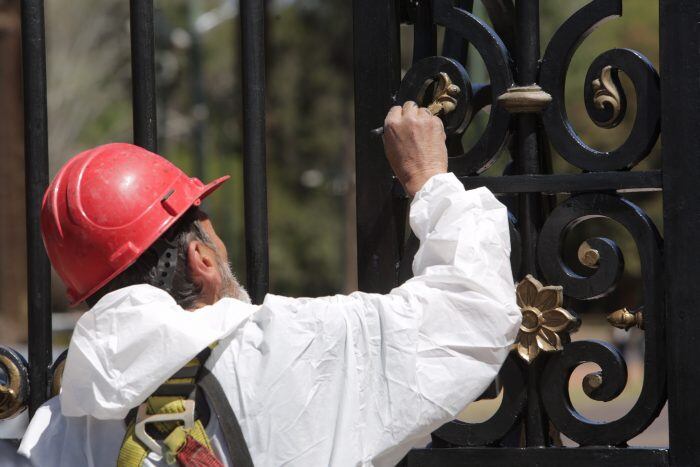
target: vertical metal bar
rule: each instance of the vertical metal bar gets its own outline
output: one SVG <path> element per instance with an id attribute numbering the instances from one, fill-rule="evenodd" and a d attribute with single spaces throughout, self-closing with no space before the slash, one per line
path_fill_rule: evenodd
<path id="1" fill-rule="evenodd" d="M 516 57 L 517 69 L 516 75 L 517 83 L 522 86 L 534 84 L 537 79 L 540 53 L 539 22 L 539 0 L 518 0 L 516 7 Z M 522 269 L 525 274 L 537 275 L 536 249 L 538 232 L 541 221 L 541 198 L 539 193 L 524 193 L 519 195 L 519 212 L 518 221 L 522 242 Z M 528 401 L 526 417 L 526 442 L 528 446 L 545 446 L 547 439 L 547 428 L 537 383 L 544 361 L 544 357 L 528 366 Z M 518 150 L 517 165 L 521 174 L 536 174 L 541 172 L 538 140 L 537 115 L 528 113 L 517 116 L 517 142 Z"/>
<path id="2" fill-rule="evenodd" d="M 48 167 L 48 132 L 44 14 L 44 0 L 21 0 L 23 84 L 25 129 L 26 227 L 27 235 L 28 287 L 28 304 L 30 384 L 31 390 L 29 402 L 30 415 L 47 399 L 48 372 L 52 359 L 50 263 L 44 249 L 40 229 L 40 213 L 42 198 L 49 182 Z"/>
<path id="3" fill-rule="evenodd" d="M 130 0 L 131 63 L 132 67 L 132 86 L 134 143 L 156 153 L 157 149 L 156 87 L 155 80 L 155 52 L 153 0 Z"/>
<path id="4" fill-rule="evenodd" d="M 437 55 L 437 29 L 433 20 L 433 16 L 432 12 L 433 8 L 431 2 L 419 2 L 416 7 L 416 16 L 414 26 L 413 64 L 424 58 Z"/>
<path id="5" fill-rule="evenodd" d="M 404 225 L 394 213 L 392 190 L 393 182 L 391 169 L 385 157 L 382 141 L 371 135 L 370 131 L 383 123 L 386 114 L 393 102 L 392 97 L 398 88 L 400 80 L 400 64 L 399 21 L 396 0 L 353 0 L 353 23 L 355 95 L 356 168 L 357 239 L 358 262 L 358 285 L 360 290 L 371 292 L 386 292 L 396 285 L 397 277 L 398 246 L 397 241 L 399 229 L 403 229 Z"/>
<path id="6" fill-rule="evenodd" d="M 201 36 L 197 28 L 196 21 L 200 13 L 199 4 L 198 0 L 190 0 L 187 4 L 189 29 L 191 40 L 190 51 L 191 107 L 191 118 L 194 120 L 192 130 L 192 134 L 195 163 L 195 175 L 205 181 L 204 148 L 204 122 L 206 117 L 207 111 L 203 87 L 202 64 L 202 51 Z"/>
<path id="7" fill-rule="evenodd" d="M 244 189 L 247 283 L 249 292 L 254 303 L 261 303 L 269 287 L 268 219 L 267 214 L 266 159 L 265 131 L 266 127 L 265 112 L 265 33 L 264 25 L 265 5 L 261 0 L 240 0 L 242 77 L 244 178 Z"/>
<path id="8" fill-rule="evenodd" d="M 661 120 L 662 142 L 664 222 L 665 242 L 664 250 L 667 322 L 668 369 L 670 452 L 671 465 L 682 466 L 697 465 L 700 454 L 700 432 L 697 428 L 700 404 L 696 389 L 700 386 L 700 367 L 694 357 L 700 344 L 700 315 L 696 311 L 700 298 L 700 270 L 697 252 L 700 247 L 698 236 L 700 229 L 700 192 L 697 187 L 697 181 L 700 177 L 700 89 L 697 78 L 700 74 L 700 3 L 696 0 L 660 0 L 660 40 L 662 115 Z"/>

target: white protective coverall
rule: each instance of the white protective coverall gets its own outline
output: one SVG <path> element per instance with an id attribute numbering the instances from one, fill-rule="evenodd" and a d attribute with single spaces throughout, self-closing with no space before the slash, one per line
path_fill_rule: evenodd
<path id="1" fill-rule="evenodd" d="M 255 466 L 392 466 L 401 459 L 416 440 L 450 420 L 479 395 L 495 377 L 513 343 L 520 321 L 509 260 L 510 244 L 506 209 L 485 187 L 467 192 L 452 173 L 432 177 L 416 196 L 411 205 L 410 223 L 421 244 L 413 264 L 414 277 L 387 295 L 356 293 L 346 296 L 295 299 L 269 295 L 259 307 L 228 298 L 190 313 L 179 307 L 167 293 L 147 285 L 132 286 L 108 294 L 79 320 L 70 344 L 60 397 L 48 401 L 33 417 L 19 450 L 40 466 L 102 466 L 115 464 L 125 431 L 124 416 L 212 341 L 220 341 L 206 364 L 220 382 L 239 421 Z M 214 416 L 207 428 L 217 454 L 227 463 L 223 439 Z M 166 465 L 153 452 L 143 465 Z"/>

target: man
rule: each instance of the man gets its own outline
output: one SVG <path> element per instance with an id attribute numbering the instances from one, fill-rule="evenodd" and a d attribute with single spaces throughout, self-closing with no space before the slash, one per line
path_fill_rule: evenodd
<path id="1" fill-rule="evenodd" d="M 391 109 L 385 121 L 384 142 L 389 163 L 411 197 L 410 225 L 421 243 L 413 264 L 414 278 L 385 295 L 356 293 L 346 296 L 295 299 L 268 295 L 261 306 L 252 306 L 227 266 L 227 252 L 207 217 L 194 207 L 224 180 L 206 186 L 178 174 L 168 186 L 159 185 L 159 176 L 178 170 L 155 155 L 130 145 L 106 145 L 81 154 L 67 163 L 47 191 L 42 222 L 48 253 L 75 301 L 87 299 L 93 308 L 79 320 L 70 344 L 60 397 L 50 400 L 35 414 L 19 450 L 40 466 L 59 466 L 128 464 L 125 453 L 127 439 L 140 452 L 142 465 L 165 465 L 165 461 L 187 463 L 167 441 L 156 445 L 166 459 L 146 447 L 148 432 L 137 437 L 128 413 L 139 406 L 137 420 L 150 415 L 144 403 L 161 385 L 212 343 L 218 342 L 204 365 L 221 385 L 238 423 L 255 466 L 392 466 L 403 457 L 415 441 L 451 419 L 478 396 L 495 377 L 508 352 L 520 322 L 509 260 L 509 234 L 506 209 L 484 188 L 467 191 L 447 169 L 445 135 L 440 119 L 411 102 Z M 194 449 L 213 454 L 222 465 L 232 465 L 230 443 L 227 450 L 222 427 L 230 418 L 212 416 Z M 146 160 L 150 168 L 146 178 L 136 168 Z M 134 201 L 144 197 L 152 200 L 149 205 Z"/>

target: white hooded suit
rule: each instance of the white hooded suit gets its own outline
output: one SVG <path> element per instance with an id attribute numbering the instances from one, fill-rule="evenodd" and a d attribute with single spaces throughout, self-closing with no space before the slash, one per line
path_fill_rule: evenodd
<path id="1" fill-rule="evenodd" d="M 410 223 L 421 244 L 413 264 L 414 277 L 387 295 L 356 293 L 346 296 L 295 299 L 269 295 L 259 307 L 228 298 L 193 312 L 182 310 L 167 293 L 147 285 L 132 286 L 109 294 L 79 320 L 71 341 L 60 397 L 50 400 L 34 415 L 19 450 L 40 466 L 114 466 L 125 431 L 124 417 L 189 360 L 214 341 L 220 341 L 206 364 L 221 384 L 239 421 L 255 466 L 391 466 L 402 458 L 415 440 L 453 418 L 493 381 L 516 335 L 521 315 L 517 306 L 509 260 L 510 244 L 506 209 L 485 187 L 467 192 L 453 174 L 441 174 L 430 179 L 411 203 Z M 206 427 L 218 456 L 230 466 L 215 416 Z M 166 465 L 153 452 L 143 465 Z"/>

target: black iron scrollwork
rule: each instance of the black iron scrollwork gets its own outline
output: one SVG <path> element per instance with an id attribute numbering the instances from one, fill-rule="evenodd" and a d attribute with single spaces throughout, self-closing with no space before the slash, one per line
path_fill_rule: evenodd
<path id="1" fill-rule="evenodd" d="M 469 84 L 471 92 L 461 97 L 469 107 L 461 126 L 451 124 L 448 140 L 450 170 L 462 176 L 481 173 L 493 163 L 514 133 L 518 138 L 510 148 L 513 161 L 504 181 L 511 175 L 530 176 L 551 173 L 549 142 L 564 159 L 584 171 L 627 171 L 649 155 L 659 136 L 660 104 L 659 76 L 650 61 L 637 51 L 619 48 L 607 50 L 593 60 L 585 77 L 584 96 L 587 114 L 599 128 L 610 129 L 619 126 L 627 115 L 628 101 L 620 77 L 623 72 L 635 88 L 636 112 L 628 137 L 617 149 L 602 152 L 587 145 L 575 131 L 566 113 L 565 82 L 572 57 L 585 38 L 604 21 L 622 15 L 622 0 L 591 0 L 565 21 L 553 36 L 538 67 L 539 33 L 537 8 L 525 2 L 483 0 L 495 30 L 469 11 L 474 3 L 466 0 L 417 1 L 414 13 L 414 67 L 407 76 L 420 87 L 435 74 L 437 63 L 457 65 L 467 64 L 467 48 L 472 45 L 483 58 L 491 82 Z M 499 445 L 522 422 L 527 446 L 545 446 L 556 441 L 547 431 L 548 423 L 581 445 L 622 445 L 645 429 L 657 416 L 666 399 L 663 289 L 658 278 L 661 272 L 661 237 L 649 217 L 631 202 L 609 192 L 574 195 L 559 206 L 542 209 L 537 204 L 507 203 L 516 216 L 511 218 L 512 262 L 514 276 L 531 282 L 539 290 L 559 291 L 559 307 L 563 295 L 580 300 L 596 300 L 613 292 L 624 271 L 624 257 L 614 240 L 600 237 L 590 238 L 579 247 L 578 258 L 590 273 L 584 276 L 567 265 L 562 257 L 567 233 L 589 219 L 606 217 L 622 225 L 634 238 L 642 265 L 643 303 L 630 311 L 624 308 L 607 316 L 610 324 L 627 329 L 634 325 L 645 331 L 644 378 L 641 394 L 632 409 L 618 420 L 602 422 L 587 419 L 572 406 L 568 387 L 571 374 L 581 363 L 592 362 L 600 365 L 600 371 L 587 374 L 582 383 L 585 394 L 597 401 L 611 401 L 623 392 L 628 378 L 626 362 L 615 346 L 596 340 L 571 342 L 568 333 L 575 329 L 576 315 L 561 307 L 560 315 L 569 318 L 567 324 L 544 326 L 539 318 L 544 312 L 519 300 L 525 321 L 521 328 L 520 357 L 513 351 L 498 376 L 503 399 L 494 416 L 482 423 L 449 422 L 432 434 L 436 447 Z M 482 135 L 469 151 L 463 151 L 461 136 L 475 114 L 490 105 L 489 121 Z M 445 27 L 443 58 L 429 58 L 437 49 L 436 25 Z M 522 124 L 541 114 L 536 141 Z M 402 270 L 407 271 L 418 242 L 411 243 L 402 256 Z M 534 344 L 541 329 L 563 331 L 561 336 L 543 332 L 546 342 Z M 519 224 L 532 227 L 521 241 L 517 228 Z M 524 77 L 518 72 L 517 87 L 513 77 L 520 66 L 533 72 Z M 548 217 L 542 228 L 538 229 L 542 217 Z M 574 177 L 589 177 L 585 172 Z"/>
<path id="2" fill-rule="evenodd" d="M 433 15 L 435 23 L 443 26 L 455 35 L 470 43 L 479 52 L 483 59 L 490 77 L 490 83 L 487 88 L 481 85 L 473 89 L 474 99 L 479 105 L 474 105 L 474 112 L 487 103 L 491 106 L 489 120 L 482 136 L 468 152 L 461 151 L 461 145 L 457 146 L 457 155 L 451 151 L 449 165 L 451 171 L 465 175 L 479 173 L 487 169 L 497 157 L 507 142 L 510 120 L 510 114 L 498 103 L 498 97 L 514 84 L 510 66 L 510 56 L 503 42 L 493 29 L 481 19 L 470 13 L 453 5 L 450 0 L 436 0 L 433 4 Z M 484 98 L 490 94 L 490 101 Z"/>
<path id="3" fill-rule="evenodd" d="M 499 374 L 499 381 L 503 389 L 503 399 L 495 414 L 485 422 L 473 424 L 457 420 L 447 423 L 433 433 L 434 440 L 442 441 L 457 446 L 479 446 L 495 444 L 510 432 L 518 421 L 525 406 L 527 397 L 526 378 L 521 365 L 516 354 L 511 353 L 504 364 Z"/>
<path id="4" fill-rule="evenodd" d="M 649 154 L 659 136 L 660 104 L 659 77 L 651 62 L 639 52 L 627 49 L 613 49 L 600 54 L 590 66 L 586 78 L 584 97 L 588 114 L 597 125 L 604 128 L 612 128 L 618 125 L 626 114 L 626 96 L 618 78 L 618 72 L 623 71 L 633 83 L 637 96 L 637 112 L 632 129 L 625 142 L 612 152 L 600 151 L 590 147 L 577 135 L 566 115 L 565 88 L 566 76 L 571 59 L 579 45 L 603 20 L 622 15 L 621 0 L 594 0 L 570 17 L 556 32 L 546 50 L 540 69 L 540 83 L 543 89 L 553 97 L 553 102 L 544 110 L 543 119 L 547 134 L 554 148 L 569 162 L 582 169 L 590 171 L 600 171 L 626 169 L 632 167 Z"/>
<path id="5" fill-rule="evenodd" d="M 658 279 L 662 269 L 661 238 L 653 222 L 639 207 L 619 196 L 608 194 L 586 194 L 572 197 L 554 210 L 543 227 L 538 244 L 538 260 L 548 281 L 563 284 L 566 294 L 582 299 L 589 299 L 601 296 L 613 287 L 621 269 L 622 255 L 612 241 L 599 238 L 589 239 L 585 242 L 600 253 L 597 271 L 588 277 L 576 275 L 566 266 L 560 255 L 566 233 L 585 220 L 595 218 L 606 218 L 614 220 L 630 232 L 636 244 L 641 263 L 645 336 L 644 379 L 641 393 L 633 408 L 623 417 L 611 422 L 599 422 L 588 419 L 576 411 L 569 398 L 568 385 L 571 374 L 576 367 L 585 362 L 592 362 L 601 366 L 601 372 L 587 377 L 584 387 L 589 397 L 599 401 L 610 401 L 621 393 L 627 381 L 627 372 L 624 360 L 616 348 L 603 342 L 595 341 L 573 342 L 565 346 L 562 353 L 551 357 L 544 371 L 541 384 L 543 402 L 548 416 L 560 431 L 582 445 L 608 444 L 620 445 L 640 433 L 658 416 L 666 397 L 663 287 Z"/>

